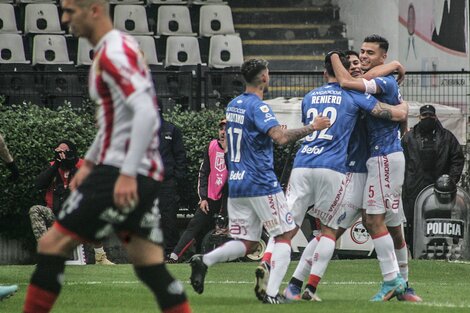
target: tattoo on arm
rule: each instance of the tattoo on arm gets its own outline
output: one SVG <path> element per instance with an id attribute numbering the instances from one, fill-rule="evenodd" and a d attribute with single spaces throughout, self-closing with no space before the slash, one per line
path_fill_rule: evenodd
<path id="1" fill-rule="evenodd" d="M 269 130 L 268 135 L 278 144 L 285 144 L 296 141 L 308 135 L 314 131 L 312 125 L 308 125 L 301 128 L 283 130 L 280 126 L 275 126 Z"/>
<path id="2" fill-rule="evenodd" d="M 371 112 L 372 115 L 376 117 L 388 120 L 392 120 L 392 114 L 390 106 L 384 103 L 380 102 L 378 102 Z"/>

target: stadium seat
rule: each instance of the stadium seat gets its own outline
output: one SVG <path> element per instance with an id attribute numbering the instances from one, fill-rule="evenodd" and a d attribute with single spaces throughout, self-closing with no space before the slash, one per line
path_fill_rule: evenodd
<path id="1" fill-rule="evenodd" d="M 0 3 L 5 3 L 9 4 L 14 3 L 14 0 L 0 0 Z"/>
<path id="2" fill-rule="evenodd" d="M 36 35 L 33 40 L 33 44 L 32 63 L 34 65 L 38 64 L 51 65 L 51 64 L 58 65 L 73 64 L 73 61 L 70 61 L 68 53 L 66 41 L 64 36 L 60 35 L 52 35 L 45 34 L 41 35 Z"/>
<path id="3" fill-rule="evenodd" d="M 157 35 L 161 35 L 170 36 L 174 35 L 185 36 L 196 36 L 197 34 L 192 32 L 191 22 L 189 8 L 185 6 L 177 5 L 166 5 L 158 7 L 157 22 Z"/>
<path id="4" fill-rule="evenodd" d="M 117 5 L 114 10 L 114 27 L 118 29 L 134 35 L 151 35 L 154 33 L 149 31 L 147 19 L 147 15 L 144 6 L 138 5 Z"/>
<path id="5" fill-rule="evenodd" d="M 26 64 L 30 64 L 30 61 L 26 60 L 25 55 L 25 51 L 24 49 L 22 36 L 18 34 L 0 34 L 0 63 L 13 63 Z"/>
<path id="6" fill-rule="evenodd" d="M 125 4 L 126 5 L 139 5 L 143 4 L 143 1 L 137 0 L 110 0 L 110 4 L 117 5 Z"/>
<path id="7" fill-rule="evenodd" d="M 163 5 L 173 5 L 184 4 L 184 5 L 188 3 L 188 1 L 184 0 L 148 0 L 148 3 L 152 4 Z"/>
<path id="8" fill-rule="evenodd" d="M 193 65 L 202 64 L 201 59 L 199 47 L 199 43 L 196 37 L 182 36 L 169 36 L 167 42 L 166 48 L 165 63 L 165 67 L 174 66 L 178 66 Z"/>
<path id="9" fill-rule="evenodd" d="M 192 3 L 195 5 L 199 5 L 216 4 L 226 4 L 228 3 L 222 0 L 194 0 Z"/>
<path id="10" fill-rule="evenodd" d="M 162 65 L 162 62 L 158 62 L 155 41 L 154 37 L 150 36 L 134 36 L 134 37 L 137 41 L 138 42 L 146 60 L 148 65 L 152 66 L 155 65 Z"/>
<path id="11" fill-rule="evenodd" d="M 0 33 L 22 33 L 17 28 L 15 15 L 14 8 L 12 4 L 4 3 L 0 3 Z"/>
<path id="12" fill-rule="evenodd" d="M 93 48 L 92 46 L 87 39 L 81 37 L 78 39 L 77 54 L 77 60 L 76 65 L 79 66 L 89 66 L 92 64 L 93 60 Z"/>
<path id="13" fill-rule="evenodd" d="M 216 35 L 211 37 L 210 42 L 209 53 L 209 57 L 208 64 L 210 68 L 214 68 L 219 69 L 229 67 L 238 67 L 242 65 L 243 61 L 243 55 L 242 42 L 239 36 L 235 35 Z"/>
<path id="14" fill-rule="evenodd" d="M 50 3 L 34 3 L 32 4 L 27 4 L 25 8 L 25 28 L 24 30 L 25 34 L 30 33 L 60 34 L 66 33 L 61 29 L 57 5 Z"/>
<path id="15" fill-rule="evenodd" d="M 55 0 L 17 0 L 17 3 L 26 4 L 31 4 L 48 3 L 57 4 L 57 1 Z"/>
<path id="16" fill-rule="evenodd" d="M 199 31 L 199 36 L 208 36 L 228 34 L 235 34 L 234 26 L 233 21 L 231 9 L 228 5 L 204 5 L 200 8 Z"/>

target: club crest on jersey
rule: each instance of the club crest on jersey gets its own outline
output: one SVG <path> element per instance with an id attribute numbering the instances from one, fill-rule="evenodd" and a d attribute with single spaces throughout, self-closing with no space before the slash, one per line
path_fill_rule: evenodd
<path id="1" fill-rule="evenodd" d="M 287 224 L 291 225 L 293 222 L 293 217 L 291 213 L 292 212 L 287 212 L 285 219 L 287 223 Z"/>
<path id="2" fill-rule="evenodd" d="M 224 155 L 224 153 L 218 152 L 216 152 L 215 165 L 215 169 L 220 172 L 221 172 L 225 171 L 226 167 Z"/>
<path id="3" fill-rule="evenodd" d="M 269 111 L 269 107 L 266 105 L 264 105 L 260 107 L 260 110 L 264 113 L 270 112 Z"/>

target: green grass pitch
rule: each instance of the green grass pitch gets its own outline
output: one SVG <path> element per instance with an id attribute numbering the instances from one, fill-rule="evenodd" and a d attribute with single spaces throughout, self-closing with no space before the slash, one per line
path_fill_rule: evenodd
<path id="1" fill-rule="evenodd" d="M 170 271 L 179 279 L 183 281 L 194 313 L 262 313 L 275 312 L 290 313 L 317 312 L 322 313 L 337 312 L 342 313 L 359 312 L 363 313 L 414 312 L 470 312 L 470 263 L 452 263 L 437 261 L 410 261 L 410 284 L 425 301 L 419 304 L 399 302 L 395 299 L 385 303 L 369 303 L 369 298 L 378 291 L 381 277 L 376 259 L 367 260 L 335 260 L 330 263 L 328 270 L 319 287 L 318 293 L 324 302 L 319 303 L 303 302 L 281 305 L 263 305 L 255 298 L 253 290 L 254 272 L 257 263 L 232 263 L 218 264 L 210 268 L 207 276 L 204 294 L 199 295 L 194 292 L 189 284 L 190 268 L 188 264 L 168 265 Z M 67 266 L 64 286 L 53 312 L 58 313 L 76 313 L 80 312 L 115 313 L 134 312 L 138 313 L 159 312 L 151 294 L 136 278 L 130 265 L 103 266 L 89 265 L 87 266 Z M 0 266 L 0 284 L 19 284 L 19 290 L 16 295 L 0 303 L 0 312 L 21 312 L 27 284 L 34 266 Z M 281 288 L 285 286 L 297 262 L 293 262 Z"/>

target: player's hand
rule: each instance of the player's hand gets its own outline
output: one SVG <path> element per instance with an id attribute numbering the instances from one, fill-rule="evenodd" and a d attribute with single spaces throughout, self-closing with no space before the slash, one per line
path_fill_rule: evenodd
<path id="1" fill-rule="evenodd" d="M 316 116 L 313 122 L 313 126 L 315 130 L 321 130 L 327 128 L 331 126 L 331 123 L 329 118 L 320 114 Z"/>
<path id="2" fill-rule="evenodd" d="M 136 178 L 128 175 L 120 174 L 115 184 L 114 189 L 114 203 L 118 209 L 119 209 L 124 213 L 128 213 L 132 211 L 136 207 L 138 203 L 137 180 Z"/>
<path id="3" fill-rule="evenodd" d="M 336 54 L 340 57 L 345 57 L 344 53 L 338 50 L 331 50 L 333 51 L 330 51 L 326 54 L 325 58 L 325 62 L 331 63 L 331 56 L 335 54 Z"/>
<path id="4" fill-rule="evenodd" d="M 70 183 L 69 187 L 71 191 L 73 191 L 79 187 L 90 173 L 93 167 L 93 166 L 88 164 L 87 165 L 88 161 L 84 161 L 86 162 L 81 166 L 73 177 Z"/>
<path id="5" fill-rule="evenodd" d="M 208 214 L 209 212 L 209 205 L 207 200 L 201 200 L 199 204 L 199 207 L 203 213 Z"/>

